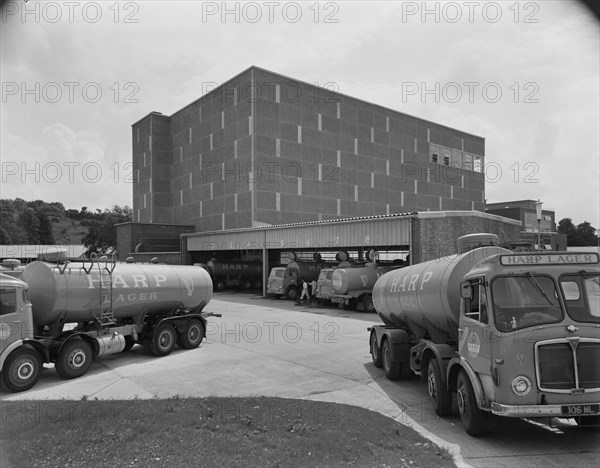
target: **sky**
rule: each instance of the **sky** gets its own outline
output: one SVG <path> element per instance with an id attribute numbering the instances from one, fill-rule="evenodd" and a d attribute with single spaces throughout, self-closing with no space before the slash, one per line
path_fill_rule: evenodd
<path id="1" fill-rule="evenodd" d="M 576 225 L 586 220 L 600 228 L 600 23 L 586 7 L 573 0 L 549 1 L 381 2 L 367 1 L 296 2 L 102 1 L 38 2 L 32 0 L 5 2 L 0 20 L 0 72 L 2 91 L 0 126 L 1 197 L 62 203 L 67 208 L 92 210 L 132 204 L 131 125 L 154 110 L 169 116 L 221 83 L 253 65 L 485 138 L 486 199 L 490 203 L 526 199 L 541 200 L 545 209 L 555 210 L 557 221 L 568 216 Z"/>

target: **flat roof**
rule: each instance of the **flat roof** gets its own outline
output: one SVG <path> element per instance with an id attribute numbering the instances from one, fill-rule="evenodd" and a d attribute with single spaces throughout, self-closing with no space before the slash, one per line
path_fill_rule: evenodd
<path id="1" fill-rule="evenodd" d="M 168 118 L 172 118 L 177 114 L 183 111 L 187 108 L 195 104 L 207 96 L 218 91 L 226 85 L 242 75 L 253 70 L 257 70 L 275 75 L 282 78 L 316 88 L 323 89 L 329 93 L 337 95 L 357 101 L 395 113 L 404 115 L 423 122 L 433 124 L 468 135 L 485 140 L 485 138 L 465 131 L 409 114 L 378 104 L 349 95 L 328 89 L 318 85 L 294 78 L 257 66 L 251 64 L 251 66 L 224 82 L 212 90 L 208 92 L 171 114 Z M 167 117 L 159 112 L 153 111 L 135 122 L 132 126 L 138 123 L 150 115 L 156 115 L 162 117 Z"/>

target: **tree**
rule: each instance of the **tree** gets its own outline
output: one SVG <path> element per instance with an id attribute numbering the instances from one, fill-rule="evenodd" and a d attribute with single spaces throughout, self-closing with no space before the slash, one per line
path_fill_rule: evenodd
<path id="1" fill-rule="evenodd" d="M 559 221 L 559 222 L 557 226 L 557 230 L 558 234 L 563 234 L 568 236 L 571 235 L 571 236 L 575 233 L 576 229 L 575 225 L 573 223 L 571 218 L 564 218 Z"/>
<path id="2" fill-rule="evenodd" d="M 598 245 L 598 237 L 596 234 L 596 230 L 589 222 L 585 221 L 577 226 L 577 237 L 580 246 L 593 246 Z"/>
<path id="3" fill-rule="evenodd" d="M 37 216 L 34 210 L 30 207 L 26 207 L 20 214 L 18 219 L 18 223 L 24 230 L 27 236 L 27 240 L 29 244 L 39 244 L 39 221 Z"/>
<path id="4" fill-rule="evenodd" d="M 565 218 L 559 221 L 557 228 L 558 234 L 567 234 L 567 246 L 594 246 L 598 245 L 598 237 L 596 234 L 596 230 L 589 222 L 585 221 L 576 226 L 572 222 L 571 218 Z"/>
<path id="5" fill-rule="evenodd" d="M 121 207 L 115 204 L 112 209 L 97 213 L 90 219 L 86 219 L 86 223 L 89 227 L 87 234 L 82 239 L 83 245 L 87 248 L 86 255 L 90 255 L 92 252 L 101 253 L 106 253 L 112 250 L 117 251 L 117 237 L 115 224 L 130 221 L 132 220 L 133 210 L 127 206 Z M 89 217 L 91 213 L 87 212 Z"/>

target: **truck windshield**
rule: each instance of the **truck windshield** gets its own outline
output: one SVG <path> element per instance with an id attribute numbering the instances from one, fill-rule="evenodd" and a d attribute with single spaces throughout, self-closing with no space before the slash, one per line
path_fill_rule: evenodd
<path id="1" fill-rule="evenodd" d="M 330 269 L 324 269 L 320 271 L 319 277 L 318 279 L 320 280 L 331 279 L 332 275 L 334 270 Z"/>
<path id="2" fill-rule="evenodd" d="M 505 332 L 528 327 L 560 321 L 563 315 L 555 285 L 553 279 L 547 276 L 537 276 L 530 274 L 524 276 L 514 277 L 498 277 L 492 281 L 492 297 L 494 308 L 495 323 L 498 330 Z"/>
<path id="3" fill-rule="evenodd" d="M 560 284 L 564 297 L 568 315 L 574 320 L 580 322 L 589 322 L 600 323 L 600 295 L 599 274 L 585 274 L 583 275 L 563 275 L 560 279 Z"/>
<path id="4" fill-rule="evenodd" d="M 285 270 L 286 269 L 273 269 L 271 272 L 270 277 L 274 278 L 275 277 L 279 278 L 283 278 Z"/>

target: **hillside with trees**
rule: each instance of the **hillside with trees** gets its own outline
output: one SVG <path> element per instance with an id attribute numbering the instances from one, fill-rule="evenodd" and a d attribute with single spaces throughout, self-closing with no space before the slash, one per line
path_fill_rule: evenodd
<path id="1" fill-rule="evenodd" d="M 87 207 L 83 207 L 79 210 L 73 209 L 65 209 L 62 203 L 56 202 L 48 203 L 40 200 L 28 201 L 18 198 L 12 200 L 0 198 L 0 244 L 5 245 L 31 244 L 48 245 L 66 245 L 77 244 L 86 246 L 88 254 L 92 252 L 104 253 L 116 249 L 117 244 L 115 224 L 132 221 L 132 209 L 126 205 L 122 207 L 115 205 L 111 209 L 88 211 Z"/>

